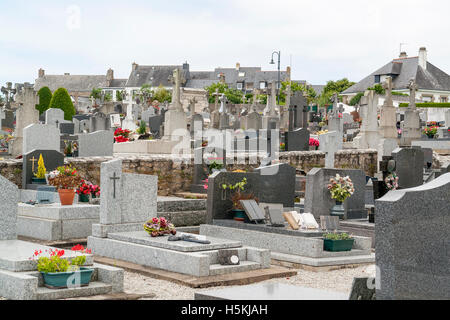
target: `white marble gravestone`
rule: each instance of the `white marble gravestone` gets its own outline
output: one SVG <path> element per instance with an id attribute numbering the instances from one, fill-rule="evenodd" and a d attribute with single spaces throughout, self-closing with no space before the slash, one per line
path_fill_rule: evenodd
<path id="1" fill-rule="evenodd" d="M 60 130 L 55 125 L 39 124 L 32 124 L 23 129 L 23 145 L 22 150 L 24 154 L 34 150 L 54 150 L 59 152 L 61 148 L 60 134 Z"/>

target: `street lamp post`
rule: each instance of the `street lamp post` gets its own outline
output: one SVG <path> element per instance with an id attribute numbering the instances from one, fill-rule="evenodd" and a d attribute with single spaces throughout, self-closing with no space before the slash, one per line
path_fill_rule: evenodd
<path id="1" fill-rule="evenodd" d="M 281 77 L 280 61 L 281 57 L 281 51 L 276 52 L 275 50 L 272 54 L 272 58 L 270 64 L 275 64 L 274 59 L 274 54 L 277 54 L 278 58 L 278 75 L 277 92 L 277 103 L 279 106 L 280 102 L 280 95 Z"/>

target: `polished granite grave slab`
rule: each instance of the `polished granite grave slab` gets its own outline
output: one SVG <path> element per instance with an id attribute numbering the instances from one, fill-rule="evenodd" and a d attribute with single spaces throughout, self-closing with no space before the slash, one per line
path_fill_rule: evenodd
<path id="1" fill-rule="evenodd" d="M 0 242 L 0 269 L 17 272 L 24 271 L 32 271 L 36 269 L 36 261 L 30 260 L 36 250 L 42 250 L 42 256 L 46 256 L 45 250 L 54 249 L 54 248 L 37 244 L 37 243 L 28 242 L 17 240 L 5 240 Z M 70 259 L 80 255 L 86 255 L 86 265 L 92 265 L 93 261 L 93 256 L 88 254 L 83 254 L 68 250 L 65 250 L 64 257 Z"/>
<path id="2" fill-rule="evenodd" d="M 281 283 L 263 283 L 253 285 L 234 287 L 216 290 L 212 290 L 197 292 L 195 294 L 195 300 L 276 300 L 348 300 L 349 295 L 344 293 L 297 286 Z"/>
<path id="3" fill-rule="evenodd" d="M 214 250 L 236 248 L 242 247 L 242 243 L 239 241 L 230 240 L 207 237 L 201 240 L 207 240 L 211 242 L 211 244 L 205 244 L 183 241 L 168 241 L 169 236 L 157 237 L 151 237 L 146 231 L 136 231 L 138 232 L 133 232 L 111 233 L 107 235 L 110 239 L 133 243 L 182 252 L 194 252 Z M 177 233 L 177 236 L 190 235 L 183 233 Z"/>
<path id="4" fill-rule="evenodd" d="M 289 224 L 285 223 L 286 228 L 274 227 L 263 224 L 259 224 L 245 223 L 237 221 L 230 219 L 213 219 L 213 225 L 234 228 L 265 232 L 286 235 L 302 237 L 320 237 L 325 233 L 320 230 L 294 230 L 288 229 L 288 225 Z"/>

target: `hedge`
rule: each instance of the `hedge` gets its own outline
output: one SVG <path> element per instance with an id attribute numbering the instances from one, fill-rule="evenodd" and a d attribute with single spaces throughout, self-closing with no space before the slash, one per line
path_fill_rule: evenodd
<path id="1" fill-rule="evenodd" d="M 71 99 L 66 89 L 64 88 L 58 88 L 54 93 L 50 103 L 50 108 L 58 108 L 63 110 L 64 112 L 64 119 L 68 121 L 72 121 L 73 117 L 76 113 L 76 111 Z"/>
<path id="2" fill-rule="evenodd" d="M 416 103 L 416 107 L 419 108 L 450 108 L 450 103 L 437 103 L 429 102 L 427 103 Z M 399 104 L 399 107 L 408 107 L 409 105 L 409 103 L 403 103 Z"/>

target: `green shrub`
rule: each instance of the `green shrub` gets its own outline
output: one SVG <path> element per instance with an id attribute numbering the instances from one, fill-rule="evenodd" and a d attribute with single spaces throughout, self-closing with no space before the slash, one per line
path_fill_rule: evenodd
<path id="1" fill-rule="evenodd" d="M 68 121 L 72 121 L 73 117 L 76 113 L 76 111 L 71 99 L 66 89 L 64 88 L 58 88 L 54 93 L 52 99 L 51 99 L 49 108 L 58 108 L 64 111 L 64 119 Z"/>
<path id="2" fill-rule="evenodd" d="M 350 100 L 349 104 L 350 106 L 354 106 L 358 104 L 363 96 L 364 96 L 364 93 L 360 92 L 362 93 L 359 93 Z"/>
<path id="3" fill-rule="evenodd" d="M 39 103 L 40 104 L 36 105 L 36 109 L 39 110 L 40 115 L 44 113 L 45 111 L 49 109 L 50 103 L 52 98 L 52 94 L 51 90 L 48 87 L 44 86 L 46 87 L 42 87 L 38 92 L 39 99 Z"/>

